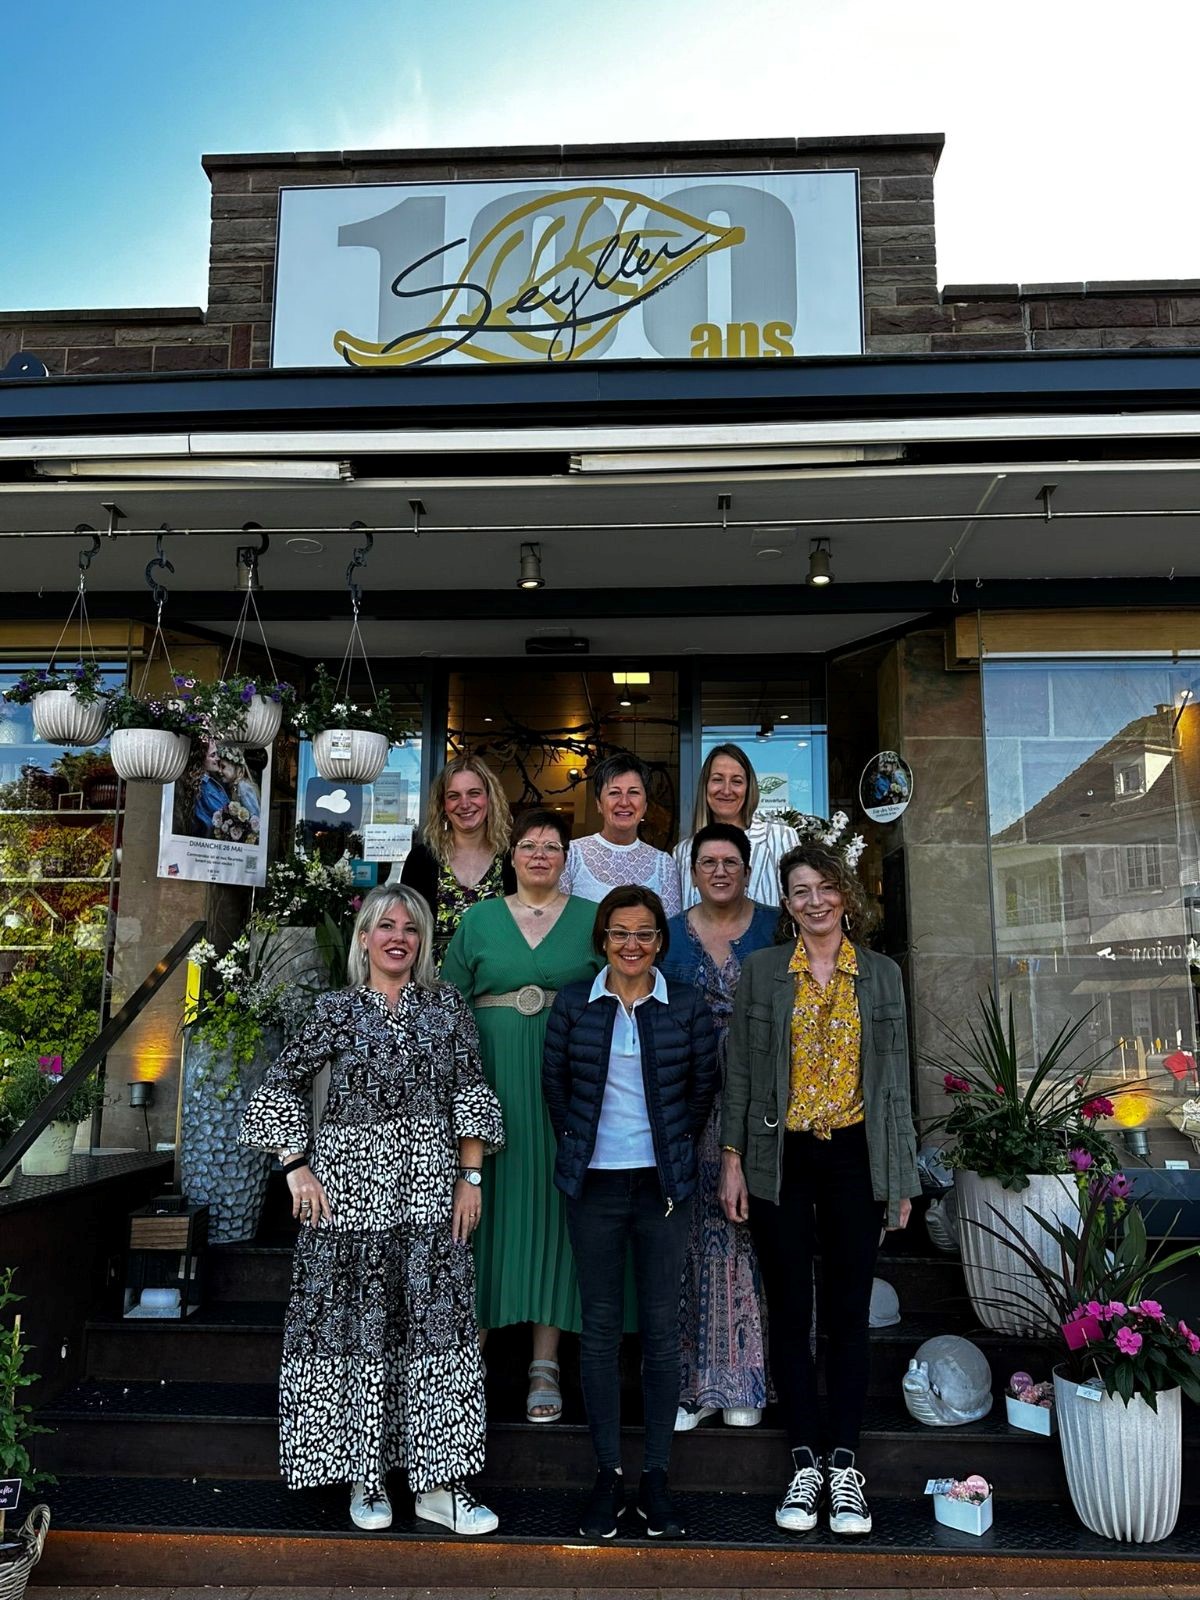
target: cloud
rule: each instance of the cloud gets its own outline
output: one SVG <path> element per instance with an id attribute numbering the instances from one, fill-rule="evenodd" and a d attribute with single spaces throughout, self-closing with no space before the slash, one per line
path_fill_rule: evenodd
<path id="1" fill-rule="evenodd" d="M 313 803 L 315 808 L 324 808 L 338 815 L 343 815 L 351 810 L 351 802 L 344 789 L 339 788 L 331 792 L 318 796 Z"/>

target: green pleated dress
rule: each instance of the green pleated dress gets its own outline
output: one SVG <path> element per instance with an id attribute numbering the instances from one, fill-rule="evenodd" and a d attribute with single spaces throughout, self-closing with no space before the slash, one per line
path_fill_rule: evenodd
<path id="1" fill-rule="evenodd" d="M 476 1008 L 478 995 L 512 992 L 532 983 L 553 991 L 572 981 L 592 977 L 602 964 L 591 948 L 594 904 L 572 896 L 543 942 L 531 950 L 503 897 L 480 902 L 464 914 L 442 964 L 441 979 L 454 985 L 472 1005 L 479 1031 L 485 1074 L 502 1105 L 506 1138 L 505 1150 L 484 1161 L 482 1218 L 475 1240 L 478 1323 L 485 1330 L 528 1321 L 579 1332 L 581 1320 L 577 1282 L 561 1194 L 552 1183 L 557 1145 L 542 1096 L 541 1073 L 548 1009 L 527 1017 L 511 1007 Z"/>

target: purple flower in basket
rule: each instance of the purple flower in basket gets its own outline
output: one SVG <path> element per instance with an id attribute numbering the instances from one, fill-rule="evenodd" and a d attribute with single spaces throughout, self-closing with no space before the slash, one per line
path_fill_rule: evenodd
<path id="1" fill-rule="evenodd" d="M 242 689 L 240 693 L 240 698 L 243 704 L 248 704 L 255 696 L 257 692 L 256 685 L 249 681 Z"/>

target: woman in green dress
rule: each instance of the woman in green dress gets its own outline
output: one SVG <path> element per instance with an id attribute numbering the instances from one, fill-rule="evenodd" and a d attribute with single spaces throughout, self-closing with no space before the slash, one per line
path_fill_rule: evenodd
<path id="1" fill-rule="evenodd" d="M 484 1164 L 483 1221 L 476 1235 L 477 1316 L 481 1330 L 527 1322 L 534 1326 L 526 1415 L 531 1423 L 555 1422 L 563 1413 L 557 1349 L 561 1330 L 579 1331 L 581 1324 L 578 1289 L 561 1196 L 552 1183 L 557 1146 L 541 1089 L 542 1054 L 549 1008 L 559 988 L 574 980 L 593 977 L 601 964 L 592 947 L 593 904 L 558 891 L 571 834 L 562 813 L 543 809 L 527 812 L 514 827 L 512 851 L 516 892 L 475 905 L 465 912 L 442 963 L 441 978 L 458 989 L 474 1010 L 486 1076 L 503 1107 L 507 1142 L 503 1156 Z"/>

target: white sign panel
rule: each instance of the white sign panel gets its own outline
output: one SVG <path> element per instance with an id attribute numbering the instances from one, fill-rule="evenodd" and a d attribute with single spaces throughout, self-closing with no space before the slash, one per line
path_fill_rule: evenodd
<path id="1" fill-rule="evenodd" d="M 859 354 L 864 346 L 857 171 L 803 172 L 300 188 L 281 189 L 273 330 L 274 366 L 400 367 L 450 363 L 507 364 L 606 359 L 714 359 Z"/>

